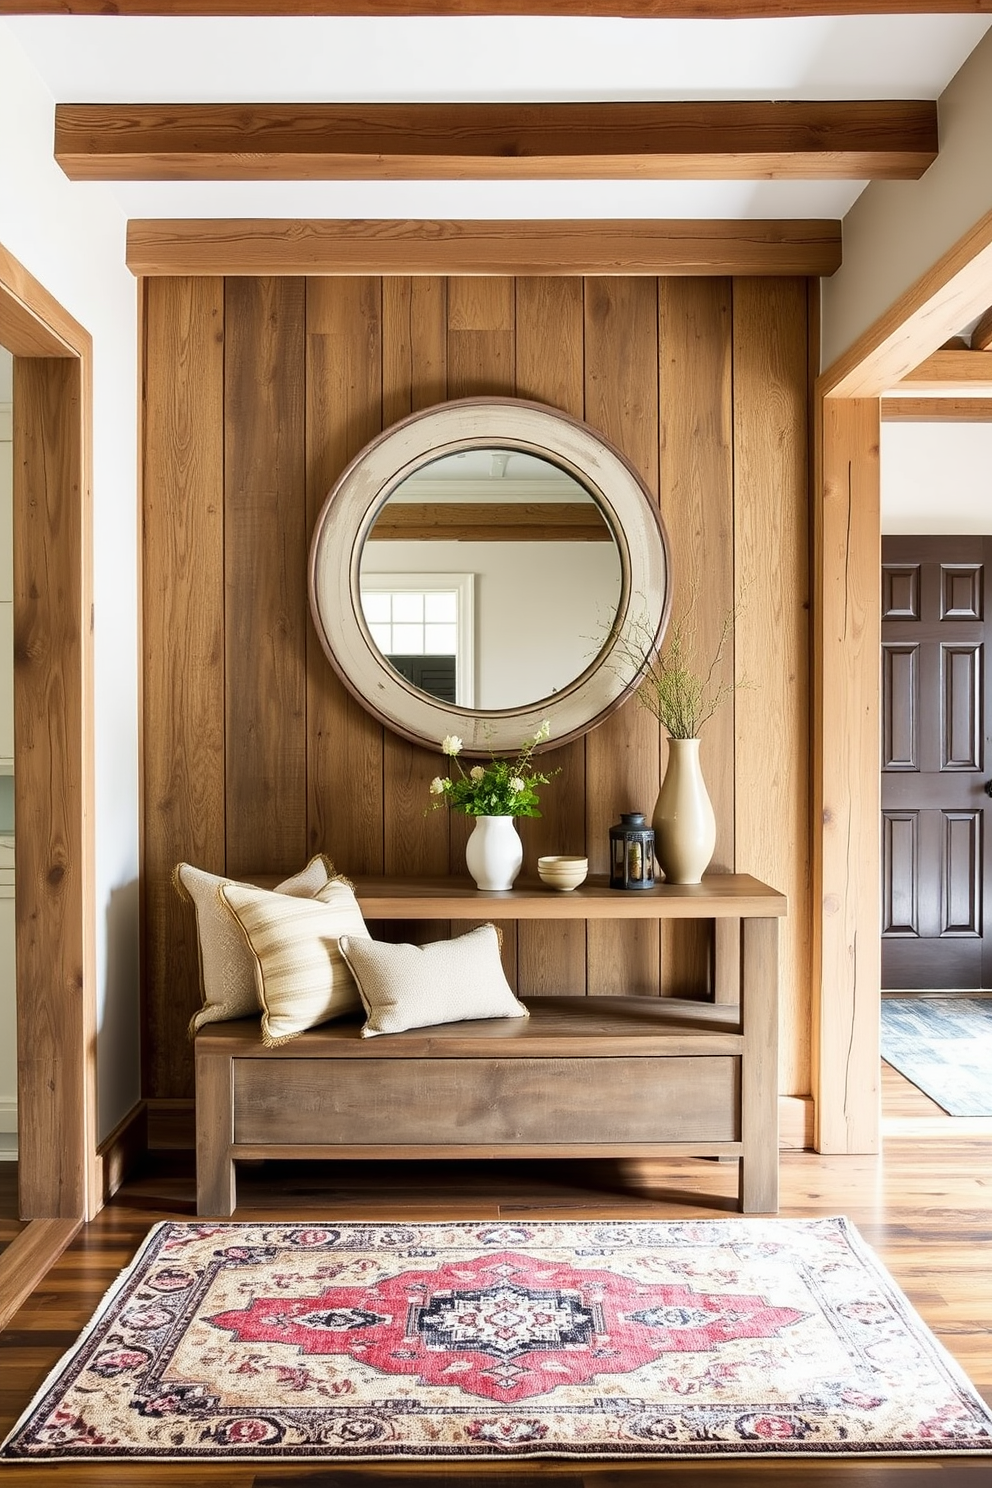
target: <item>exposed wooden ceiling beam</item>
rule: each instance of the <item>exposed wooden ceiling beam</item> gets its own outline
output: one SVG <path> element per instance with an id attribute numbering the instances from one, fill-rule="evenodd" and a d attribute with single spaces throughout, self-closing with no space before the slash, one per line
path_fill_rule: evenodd
<path id="1" fill-rule="evenodd" d="M 976 392 L 986 388 L 992 393 L 992 351 L 940 351 L 934 353 L 906 374 L 901 385 L 915 393 L 930 390 L 948 393 L 956 391 Z"/>
<path id="2" fill-rule="evenodd" d="M 866 102 L 464 103 L 378 104 L 61 104 L 56 107 L 55 157 L 72 180 L 409 179 L 918 179 L 938 155 L 937 110 L 933 101 Z"/>
<path id="3" fill-rule="evenodd" d="M 135 219 L 127 225 L 127 264 L 136 275 L 380 274 L 385 275 L 509 274 L 526 275 L 830 275 L 840 266 L 841 248 L 840 222 L 816 220 L 733 221 L 613 220 L 533 220 L 465 221 L 242 219 Z"/>
<path id="4" fill-rule="evenodd" d="M 985 351 L 992 349 L 992 306 L 982 316 L 974 328 L 971 335 L 971 349 Z"/>
<path id="5" fill-rule="evenodd" d="M 806 16 L 985 13 L 992 9 L 992 0 L 0 0 L 0 13 L 144 16 L 163 15 L 184 16 L 374 16 L 381 19 L 411 16 L 589 16 L 646 19 L 666 18 L 689 19 L 789 18 Z"/>
<path id="6" fill-rule="evenodd" d="M 610 542 L 614 536 L 595 503 L 535 502 L 440 502 L 424 503 L 389 501 L 368 533 L 367 541 L 402 541 L 573 542 Z"/>
<path id="7" fill-rule="evenodd" d="M 992 399 L 980 397 L 894 397 L 881 399 L 881 418 L 883 422 L 992 422 Z"/>

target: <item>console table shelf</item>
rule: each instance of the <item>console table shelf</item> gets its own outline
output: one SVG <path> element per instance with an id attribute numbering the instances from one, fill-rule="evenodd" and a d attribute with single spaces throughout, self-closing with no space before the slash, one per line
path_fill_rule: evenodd
<path id="1" fill-rule="evenodd" d="M 778 1204 L 777 1010 L 778 1004 L 778 920 L 786 911 L 785 896 L 746 875 L 721 875 L 696 886 L 661 886 L 645 891 L 614 891 L 597 878 L 566 894 L 527 881 L 507 892 L 478 892 L 468 880 L 358 879 L 354 887 L 368 920 L 644 919 L 719 918 L 739 923 L 740 1005 L 645 997 L 552 997 L 527 999 L 531 1018 L 448 1024 L 365 1040 L 355 1019 L 328 1023 L 272 1050 L 263 1046 L 255 1020 L 208 1025 L 196 1036 L 198 1213 L 229 1215 L 235 1206 L 235 1160 L 266 1158 L 458 1158 L 700 1155 L 739 1159 L 739 1207 L 745 1212 L 775 1212 Z"/>

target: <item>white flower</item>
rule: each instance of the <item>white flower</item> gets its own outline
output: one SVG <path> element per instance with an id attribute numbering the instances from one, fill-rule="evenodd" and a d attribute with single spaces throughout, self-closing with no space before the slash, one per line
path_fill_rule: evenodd
<path id="1" fill-rule="evenodd" d="M 551 728 L 549 720 L 545 719 L 541 723 L 535 736 L 535 744 L 542 742 L 550 737 Z"/>
<path id="2" fill-rule="evenodd" d="M 486 773 L 484 767 L 477 765 L 472 767 L 469 773 L 470 777 L 473 781 L 481 781 Z"/>
<path id="3" fill-rule="evenodd" d="M 522 792 L 525 788 L 525 781 L 519 776 L 510 777 L 509 783 L 509 787 L 513 792 L 518 793 Z"/>
<path id="4" fill-rule="evenodd" d="M 445 790 L 446 782 L 444 778 L 440 777 L 435 777 L 432 781 L 429 788 L 430 793 L 434 795 L 442 795 Z"/>
<path id="5" fill-rule="evenodd" d="M 462 740 L 458 736 L 452 735 L 447 735 L 442 742 L 442 751 L 445 755 L 452 756 L 457 755 L 462 747 Z"/>

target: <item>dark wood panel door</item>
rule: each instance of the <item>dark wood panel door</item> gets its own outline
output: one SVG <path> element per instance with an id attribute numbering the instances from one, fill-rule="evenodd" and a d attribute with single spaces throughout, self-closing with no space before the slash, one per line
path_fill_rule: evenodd
<path id="1" fill-rule="evenodd" d="M 992 537 L 888 537 L 882 542 L 882 984 L 884 988 L 986 988 L 992 986 L 992 805 L 986 790 L 992 774 L 992 661 L 989 644 L 992 591 Z"/>

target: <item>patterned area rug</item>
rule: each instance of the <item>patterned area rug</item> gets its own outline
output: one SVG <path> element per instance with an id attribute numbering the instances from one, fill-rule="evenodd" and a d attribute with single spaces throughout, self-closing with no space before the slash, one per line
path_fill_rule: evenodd
<path id="1" fill-rule="evenodd" d="M 943 997 L 881 998 L 881 1057 L 953 1116 L 992 1116 L 992 998 Z"/>
<path id="2" fill-rule="evenodd" d="M 542 1457 L 634 1458 L 992 1453 L 992 1415 L 845 1219 L 675 1222 L 326 1224 L 160 1223 L 107 1297 L 77 1345 L 58 1366 L 2 1448 L 5 1459 L 115 1460 L 310 1459 L 333 1461 L 504 1459 Z"/>

